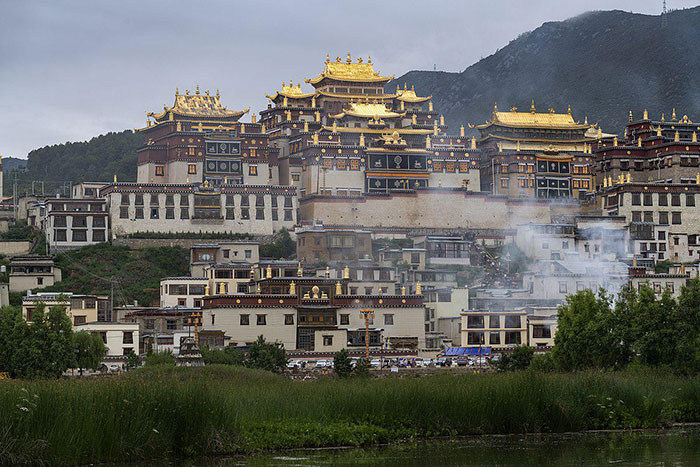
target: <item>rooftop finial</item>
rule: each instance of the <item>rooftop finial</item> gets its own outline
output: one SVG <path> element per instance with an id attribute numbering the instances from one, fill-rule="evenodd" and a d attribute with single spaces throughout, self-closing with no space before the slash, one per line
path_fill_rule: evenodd
<path id="1" fill-rule="evenodd" d="M 179 94 L 179 89 L 180 88 L 176 87 L 176 96 L 180 95 Z"/>
<path id="2" fill-rule="evenodd" d="M 330 63 L 330 58 L 329 54 L 327 54 L 325 63 Z"/>
<path id="3" fill-rule="evenodd" d="M 628 122 L 632 122 L 633 120 L 633 114 L 631 110 L 629 111 Z"/>
<path id="4" fill-rule="evenodd" d="M 648 113 L 647 109 L 644 109 L 643 118 L 644 120 L 648 120 L 649 116 L 648 118 Z"/>
<path id="5" fill-rule="evenodd" d="M 349 51 L 347 54 L 347 58 L 346 60 L 348 64 L 352 63 L 351 55 Z"/>
<path id="6" fill-rule="evenodd" d="M 535 114 L 536 110 L 534 102 L 534 98 L 531 102 L 530 112 Z"/>
<path id="7" fill-rule="evenodd" d="M 372 64 L 371 57 L 372 56 L 368 55 L 368 64 Z"/>
<path id="8" fill-rule="evenodd" d="M 289 87 L 293 87 L 293 83 L 291 78 L 290 77 L 289 86 Z"/>
<path id="9" fill-rule="evenodd" d="M 674 106 L 672 113 L 671 121 L 676 121 L 677 119 L 676 114 L 676 110 Z"/>
<path id="10" fill-rule="evenodd" d="M 196 95 L 200 95 L 200 91 L 198 83 L 196 86 Z"/>
<path id="11" fill-rule="evenodd" d="M 567 111 L 568 115 L 572 115 L 572 112 L 571 107 L 572 106 L 568 105 L 568 109 Z"/>

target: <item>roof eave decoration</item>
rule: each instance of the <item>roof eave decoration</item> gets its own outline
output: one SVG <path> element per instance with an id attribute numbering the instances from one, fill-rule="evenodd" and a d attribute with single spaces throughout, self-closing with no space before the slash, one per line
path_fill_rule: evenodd
<path id="1" fill-rule="evenodd" d="M 164 111 L 158 114 L 151 112 L 146 115 L 159 121 L 165 118 L 171 113 L 179 116 L 188 117 L 208 117 L 239 118 L 250 111 L 250 107 L 244 110 L 238 111 L 231 110 L 222 105 L 218 89 L 215 95 L 211 95 L 209 91 L 200 92 L 198 84 L 195 93 L 191 95 L 189 90 L 182 94 L 176 89 L 174 105 L 172 107 L 164 106 Z"/>
<path id="2" fill-rule="evenodd" d="M 324 71 L 317 78 L 305 79 L 305 82 L 314 85 L 319 83 L 326 79 L 331 79 L 339 81 L 362 82 L 388 82 L 394 79 L 394 76 L 389 77 L 381 76 L 379 72 L 374 70 L 370 57 L 365 63 L 361 57 L 353 63 L 350 53 L 348 53 L 346 61 L 342 62 L 340 57 L 336 58 L 335 62 L 331 61 L 329 56 L 326 58 Z"/>

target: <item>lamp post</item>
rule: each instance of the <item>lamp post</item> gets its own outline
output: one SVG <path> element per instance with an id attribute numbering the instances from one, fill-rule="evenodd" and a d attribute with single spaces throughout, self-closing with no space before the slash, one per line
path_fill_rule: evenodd
<path id="1" fill-rule="evenodd" d="M 369 309 L 363 309 L 359 311 L 361 316 L 365 321 L 365 329 L 366 351 L 366 357 L 368 361 L 370 359 L 369 340 L 369 323 L 370 319 L 374 320 L 374 314 L 373 310 Z"/>

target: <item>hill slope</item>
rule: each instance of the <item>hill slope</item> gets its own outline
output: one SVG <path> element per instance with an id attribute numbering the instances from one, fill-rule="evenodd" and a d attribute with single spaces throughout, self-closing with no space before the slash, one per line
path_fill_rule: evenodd
<path id="1" fill-rule="evenodd" d="M 522 35 L 494 54 L 458 73 L 412 71 L 397 79 L 399 84 L 414 85 L 420 95 L 433 95 L 436 109 L 444 114 L 454 133 L 465 122 L 480 123 L 489 117 L 496 102 L 502 110 L 515 106 L 528 110 L 532 98 L 539 109 L 553 108 L 564 112 L 570 104 L 576 119 L 582 120 L 587 114 L 591 123 L 599 121 L 605 130 L 611 132 L 621 131 L 630 109 L 639 114 L 647 107 L 653 119 L 658 118 L 663 111 L 669 119 L 672 108 L 676 107 L 680 117 L 684 114 L 695 120 L 700 120 L 700 50 L 700 7 L 672 12 L 666 16 L 667 25 L 663 27 L 661 17 L 614 11 L 603 11 L 587 13 L 562 22 L 551 22 Z"/>

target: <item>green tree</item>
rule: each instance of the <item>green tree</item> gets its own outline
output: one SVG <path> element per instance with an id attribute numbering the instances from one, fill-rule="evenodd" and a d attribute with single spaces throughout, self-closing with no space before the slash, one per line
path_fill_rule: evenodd
<path id="1" fill-rule="evenodd" d="M 368 358 L 362 357 L 357 362 L 352 374 L 357 377 L 371 377 L 370 366 L 370 362 Z"/>
<path id="2" fill-rule="evenodd" d="M 285 350 L 283 344 L 273 343 L 267 343 L 261 334 L 256 341 L 250 346 L 246 362 L 246 365 L 250 367 L 279 373 L 284 370 L 287 362 Z"/>
<path id="3" fill-rule="evenodd" d="M 131 349 L 128 354 L 127 356 L 126 363 L 126 369 L 128 370 L 138 368 L 141 364 L 141 360 L 139 356 Z"/>
<path id="4" fill-rule="evenodd" d="M 516 346 L 510 354 L 502 354 L 500 360 L 497 362 L 496 367 L 499 371 L 516 371 L 528 369 L 533 359 L 534 353 L 534 348 L 524 345 Z"/>
<path id="5" fill-rule="evenodd" d="M 624 301 L 624 296 L 620 296 L 621 300 L 613 309 L 611 297 L 601 290 L 597 296 L 591 290 L 587 289 L 569 296 L 559 308 L 558 315 L 558 325 L 553 353 L 553 357 L 557 367 L 566 370 L 578 370 L 588 368 L 621 368 L 628 364 L 632 356 L 629 338 L 629 308 Z"/>
<path id="6" fill-rule="evenodd" d="M 245 362 L 245 356 L 243 352 L 231 346 L 229 346 L 223 349 L 211 349 L 205 346 L 200 349 L 205 364 L 218 364 L 242 366 Z"/>
<path id="7" fill-rule="evenodd" d="M 678 371 L 690 374 L 700 372 L 700 279 L 697 278 L 690 281 L 687 286 L 682 288 L 677 304 L 676 311 L 677 318 L 676 333 L 676 348 L 674 354 L 674 358 L 673 367 Z"/>
<path id="8" fill-rule="evenodd" d="M 175 357 L 170 349 L 165 351 L 154 352 L 146 356 L 145 361 L 145 365 L 149 366 L 158 365 L 175 365 Z"/>
<path id="9" fill-rule="evenodd" d="M 22 317 L 20 308 L 13 306 L 7 306 L 0 309 L 0 371 L 7 372 L 12 376 L 16 376 L 17 353 L 23 339 L 27 337 L 29 333 L 28 325 Z"/>
<path id="10" fill-rule="evenodd" d="M 353 369 L 352 367 L 352 363 L 347 350 L 343 349 L 334 354 L 334 371 L 337 376 L 341 378 L 349 377 L 352 373 Z"/>
<path id="11" fill-rule="evenodd" d="M 284 258 L 287 259 L 293 258 L 296 254 L 296 245 L 286 228 L 282 228 L 273 242 L 260 245 L 260 256 L 265 258 L 278 259 Z"/>
<path id="12" fill-rule="evenodd" d="M 650 366 L 669 364 L 674 360 L 677 335 L 677 321 L 676 302 L 671 296 L 669 291 L 665 290 L 659 301 L 650 286 L 644 285 L 636 295 L 633 290 L 629 294 L 633 299 L 628 302 L 631 309 L 631 339 L 632 349 L 640 363 Z"/>
<path id="13" fill-rule="evenodd" d="M 96 370 L 100 365 L 106 353 L 106 347 L 100 335 L 84 331 L 80 331 L 73 334 L 73 344 L 77 368 L 78 368 L 81 377 L 84 369 L 89 369 Z"/>

